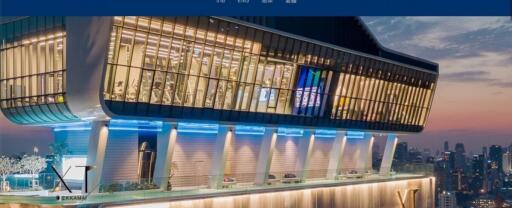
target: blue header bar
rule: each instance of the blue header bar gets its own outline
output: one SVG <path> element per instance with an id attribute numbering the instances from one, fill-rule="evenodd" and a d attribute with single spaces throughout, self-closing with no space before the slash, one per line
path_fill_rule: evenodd
<path id="1" fill-rule="evenodd" d="M 508 16 L 512 13 L 512 0 L 499 0 L 495 1 L 483 0 L 375 0 L 128 0 L 124 1 L 114 0 L 2 0 L 0 4 L 0 16 L 46 15 L 140 15 L 163 16 L 196 15 L 235 16 L 343 16 L 396 16 L 409 15 L 420 16 L 424 15 L 449 16 L 487 16 L 491 15 Z"/>

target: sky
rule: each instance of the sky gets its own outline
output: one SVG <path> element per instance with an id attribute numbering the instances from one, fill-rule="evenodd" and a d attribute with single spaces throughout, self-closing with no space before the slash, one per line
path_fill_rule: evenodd
<path id="1" fill-rule="evenodd" d="M 363 19 L 376 37 L 383 45 L 389 48 L 439 63 L 440 75 L 432 109 L 425 130 L 418 134 L 400 136 L 400 140 L 408 142 L 411 147 L 428 148 L 433 151 L 441 150 L 444 141 L 448 141 L 452 150 L 456 142 L 464 143 L 468 153 L 480 153 L 482 147 L 497 144 L 504 146 L 512 145 L 512 65 L 512 20 L 508 17 L 364 17 Z M 34 146 L 38 147 L 41 152 L 47 152 L 48 146 L 52 141 L 52 132 L 48 129 L 33 127 L 22 127 L 11 124 L 0 114 L 0 154 L 18 154 L 22 152 L 31 152 Z"/>
<path id="2" fill-rule="evenodd" d="M 439 63 L 440 75 L 431 112 L 424 132 L 416 135 L 401 136 L 401 138 L 413 146 L 441 151 L 444 141 L 448 141 L 452 150 L 457 142 L 465 143 L 466 152 L 480 153 L 482 146 L 489 146 L 493 144 L 506 145 L 512 144 L 512 23 L 511 17 L 364 17 L 365 21 L 378 40 L 386 47 Z"/>

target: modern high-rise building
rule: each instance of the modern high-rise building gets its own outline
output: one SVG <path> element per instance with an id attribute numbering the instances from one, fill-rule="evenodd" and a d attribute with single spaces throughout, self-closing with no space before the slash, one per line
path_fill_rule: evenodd
<path id="1" fill-rule="evenodd" d="M 479 154 L 481 155 L 474 155 L 472 159 L 472 179 L 470 185 L 471 190 L 476 193 L 486 192 L 485 191 L 484 181 L 485 179 L 485 161 L 483 155 Z"/>
<path id="2" fill-rule="evenodd" d="M 440 193 L 439 192 L 438 200 L 439 198 L 438 206 L 436 207 L 443 208 L 454 208 L 458 207 L 457 204 L 456 196 L 455 192 L 451 191 L 444 191 Z"/>
<path id="3" fill-rule="evenodd" d="M 506 174 L 512 174 L 512 152 L 507 152 L 503 154 L 502 162 L 503 172 Z"/>
<path id="4" fill-rule="evenodd" d="M 408 152 L 409 154 L 408 143 L 406 142 L 399 142 L 396 146 L 396 148 L 394 158 L 395 159 L 400 162 L 406 162 L 408 159 Z"/>
<path id="5" fill-rule="evenodd" d="M 143 187 L 170 191 L 197 189 L 209 189 L 207 199 L 226 195 L 226 191 L 214 192 L 218 189 L 229 189 L 236 195 L 293 191 L 300 199 L 305 190 L 340 190 L 354 196 L 368 196 L 362 200 L 347 202 L 333 200 L 341 207 L 395 207 L 411 201 L 396 196 L 397 192 L 409 197 L 419 189 L 416 199 L 421 206 L 433 207 L 434 178 L 426 176 L 408 175 L 389 177 L 398 135 L 422 132 L 431 107 L 438 76 L 438 64 L 384 48 L 358 17 L 189 17 L 21 17 L 2 22 L 0 32 L 2 43 L 0 49 L 0 109 L 12 123 L 52 128 L 57 142 L 66 143 L 71 153 L 62 157 L 62 170 L 86 165 L 92 167 L 85 176 L 77 170 L 63 179 L 80 183 L 87 182 L 82 188 L 91 192 L 113 192 L 142 186 L 132 184 L 151 184 Z M 372 170 L 372 146 L 375 139 L 385 139 L 385 145 L 381 164 L 378 170 Z M 265 187 L 278 183 L 299 183 L 295 186 Z M 364 188 L 371 183 L 379 183 L 375 191 Z M 359 179 L 357 184 L 339 183 Z"/>
<path id="6" fill-rule="evenodd" d="M 503 153 L 502 147 L 499 145 L 491 145 L 489 149 L 489 155 L 490 167 L 491 169 L 495 169 L 499 172 L 501 172 L 503 169 L 502 165 Z"/>
<path id="7" fill-rule="evenodd" d="M 465 170 L 466 168 L 466 160 L 464 144 L 462 143 L 457 143 L 455 147 L 455 169 Z"/>

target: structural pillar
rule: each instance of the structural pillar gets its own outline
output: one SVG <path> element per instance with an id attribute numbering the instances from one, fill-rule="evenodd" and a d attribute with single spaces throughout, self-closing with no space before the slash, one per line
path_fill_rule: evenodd
<path id="1" fill-rule="evenodd" d="M 309 161 L 313 146 L 315 137 L 313 130 L 309 130 L 304 137 L 304 138 L 299 141 L 298 148 L 298 153 L 295 171 L 297 175 L 297 177 L 301 179 L 302 182 L 307 177 L 309 165 Z"/>
<path id="2" fill-rule="evenodd" d="M 364 137 L 357 143 L 357 149 L 358 153 L 356 157 L 357 157 L 357 161 L 356 168 L 358 172 L 365 172 L 365 173 L 372 168 L 372 150 L 374 139 L 373 135 L 369 133 L 364 133 Z"/>
<path id="3" fill-rule="evenodd" d="M 385 149 L 384 152 L 379 172 L 380 175 L 389 175 L 390 173 L 391 168 L 395 150 L 398 139 L 395 134 L 388 134 L 386 141 Z"/>
<path id="4" fill-rule="evenodd" d="M 256 169 L 256 179 L 255 181 L 256 185 L 264 185 L 268 178 L 272 161 L 273 154 L 275 146 L 277 139 L 277 133 L 276 129 L 270 128 L 266 128 L 263 136 L 262 143 L 260 147 Z"/>
<path id="5" fill-rule="evenodd" d="M 109 121 L 93 121 L 92 124 L 89 142 L 88 149 L 88 153 L 87 158 L 86 165 L 92 168 L 87 172 L 87 184 L 84 184 L 84 189 L 87 185 L 87 191 L 93 193 L 98 193 L 102 177 L 104 158 L 105 160 L 105 153 L 109 131 L 107 123 Z"/>
<path id="6" fill-rule="evenodd" d="M 345 148 L 347 138 L 345 132 L 336 132 L 336 137 L 333 143 L 333 145 L 330 152 L 329 161 L 327 172 L 327 179 L 335 180 L 336 176 L 340 174 L 341 163 Z"/>
<path id="7" fill-rule="evenodd" d="M 159 186 L 161 190 L 167 190 L 170 173 L 172 167 L 172 163 L 174 151 L 176 145 L 177 133 L 176 125 L 169 123 L 163 123 L 162 130 L 158 133 L 157 138 L 157 154 L 156 158 L 154 176 L 153 176 L 155 184 Z"/>
<path id="8" fill-rule="evenodd" d="M 215 188 L 213 189 L 221 188 L 224 177 L 224 171 L 227 152 L 225 151 L 231 142 L 233 132 L 231 128 L 225 127 L 219 127 L 219 131 L 216 139 L 212 161 L 211 169 L 209 175 L 209 188 Z"/>

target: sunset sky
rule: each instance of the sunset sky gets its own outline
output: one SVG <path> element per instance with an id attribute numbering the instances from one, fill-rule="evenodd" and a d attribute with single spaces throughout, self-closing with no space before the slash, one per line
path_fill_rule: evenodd
<path id="1" fill-rule="evenodd" d="M 464 142 L 467 152 L 481 153 L 481 146 L 489 146 L 493 144 L 508 145 L 512 144 L 512 24 L 510 17 L 368 17 L 364 19 L 379 41 L 385 46 L 439 63 L 440 67 L 440 78 L 435 96 L 432 110 L 425 131 L 417 135 L 405 136 L 404 140 L 417 147 L 430 148 L 434 150 L 441 149 L 444 141 L 448 140 L 452 149 L 456 142 Z"/>
<path id="2" fill-rule="evenodd" d="M 434 151 L 441 150 L 444 141 L 449 141 L 452 149 L 456 142 L 464 142 L 467 152 L 480 153 L 482 145 L 489 146 L 493 144 L 508 145 L 512 144 L 512 22 L 509 17 L 367 17 L 363 18 L 376 37 L 383 45 L 396 50 L 440 63 L 440 78 L 434 100 L 433 107 L 425 131 L 416 135 L 402 136 L 403 141 L 409 142 L 410 146 L 422 148 L 429 148 Z M 31 127 L 20 127 L 11 124 L 0 114 L 0 154 L 16 154 L 23 151 L 31 153 L 33 146 L 38 146 L 41 152 L 46 152 L 48 144 L 52 141 L 51 136 L 51 131 L 47 129 Z"/>

